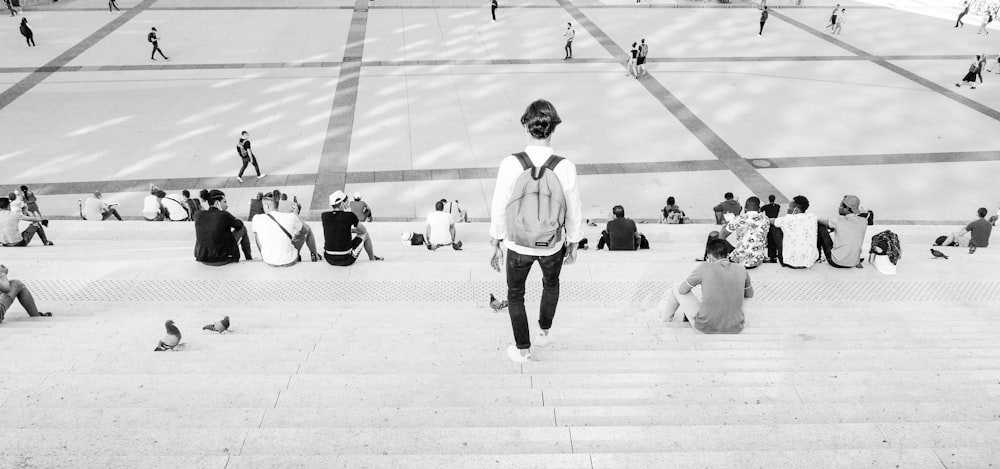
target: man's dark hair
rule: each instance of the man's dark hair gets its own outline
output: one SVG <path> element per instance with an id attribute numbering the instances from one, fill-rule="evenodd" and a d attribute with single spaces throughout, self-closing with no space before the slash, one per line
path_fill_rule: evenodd
<path id="1" fill-rule="evenodd" d="M 10 201 L 11 200 L 6 197 L 0 197 L 0 210 L 8 210 L 10 206 Z"/>
<path id="2" fill-rule="evenodd" d="M 520 122 L 527 130 L 532 137 L 538 139 L 547 139 L 561 122 L 561 120 L 554 106 L 549 102 L 543 99 L 538 99 L 529 105 L 522 116 Z"/>
<path id="3" fill-rule="evenodd" d="M 444 202 L 440 201 L 436 201 L 438 202 L 435 202 L 435 210 L 438 211 L 443 211 L 444 206 Z"/>
<path id="4" fill-rule="evenodd" d="M 724 194 L 725 201 L 726 200 L 731 200 L 734 198 L 734 194 L 730 192 L 728 192 Z"/>
<path id="5" fill-rule="evenodd" d="M 804 196 L 798 195 L 792 198 L 792 204 L 800 209 L 800 211 L 804 213 L 808 209 L 810 204 L 808 199 Z"/>
<path id="6" fill-rule="evenodd" d="M 751 196 L 745 201 L 745 205 L 748 211 L 758 211 L 760 208 L 760 202 L 759 198 L 755 196 Z"/>
<path id="7" fill-rule="evenodd" d="M 719 239 L 713 239 L 707 243 L 706 254 L 717 259 L 725 259 L 727 256 L 727 250 L 726 241 Z"/>
<path id="8" fill-rule="evenodd" d="M 225 198 L 225 194 L 220 190 L 214 189 L 212 190 L 202 189 L 200 193 L 200 197 L 204 200 L 210 205 L 211 205 L 220 200 Z"/>
<path id="9" fill-rule="evenodd" d="M 625 212 L 623 206 L 619 205 L 617 205 L 612 208 L 612 211 L 616 218 L 622 218 L 625 216 Z"/>
<path id="10" fill-rule="evenodd" d="M 248 135 L 248 132 L 244 130 L 244 131 L 241 132 L 241 136 L 246 135 Z"/>
<path id="11" fill-rule="evenodd" d="M 22 185 L 21 187 L 20 185 L 20 190 L 23 192 L 28 192 L 28 187 L 24 185 Z"/>
<path id="12" fill-rule="evenodd" d="M 984 207 L 980 207 L 977 212 L 979 217 L 984 218 L 985 218 L 988 213 L 988 210 Z"/>
<path id="13" fill-rule="evenodd" d="M 667 204 L 670 205 L 674 205 L 675 203 L 675 199 L 673 196 L 669 196 L 667 200 Z"/>
<path id="14" fill-rule="evenodd" d="M 158 189 L 152 193 L 152 194 L 158 198 L 163 198 L 167 195 L 165 191 Z"/>
<path id="15" fill-rule="evenodd" d="M 189 191 L 185 189 L 186 190 L 182 190 L 181 193 L 185 198 L 190 198 L 190 193 Z"/>
<path id="16" fill-rule="evenodd" d="M 774 203 L 776 199 L 775 195 L 772 194 L 768 196 L 769 203 Z"/>

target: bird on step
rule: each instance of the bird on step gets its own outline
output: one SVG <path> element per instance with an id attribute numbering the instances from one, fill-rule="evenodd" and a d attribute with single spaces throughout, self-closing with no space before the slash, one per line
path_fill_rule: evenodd
<path id="1" fill-rule="evenodd" d="M 949 259 L 949 257 L 941 252 L 932 248 L 931 247 L 930 251 L 934 259 L 940 258 Z"/>
<path id="2" fill-rule="evenodd" d="M 172 320 L 167 320 L 165 324 L 166 334 L 153 351 L 167 351 L 172 350 L 180 343 L 181 337 L 181 333 Z"/>
<path id="3" fill-rule="evenodd" d="M 202 330 L 208 330 L 217 332 L 221 334 L 229 329 L 230 325 L 230 320 L 229 316 L 226 316 L 222 319 L 212 324 L 205 325 Z"/>
<path id="4" fill-rule="evenodd" d="M 508 300 L 498 300 L 491 292 L 490 297 L 490 306 L 496 313 L 508 306 Z"/>

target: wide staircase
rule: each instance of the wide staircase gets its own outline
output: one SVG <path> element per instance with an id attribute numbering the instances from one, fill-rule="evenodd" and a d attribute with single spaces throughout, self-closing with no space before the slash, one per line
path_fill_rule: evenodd
<path id="1" fill-rule="evenodd" d="M 647 307 L 694 266 L 710 226 L 639 225 L 653 244 L 649 252 L 594 251 L 599 228 L 587 228 L 592 248 L 564 269 L 553 347 L 533 350 L 534 362 L 521 365 L 508 361 L 503 351 L 512 339 L 507 312 L 494 313 L 487 303 L 489 294 L 506 295 L 504 277 L 490 269 L 485 224 L 458 225 L 467 249 L 431 251 L 401 243 L 400 231 L 423 231 L 418 223 L 374 223 L 369 226 L 382 262 L 360 261 L 348 269 L 315 262 L 275 269 L 258 262 L 208 268 L 193 261 L 193 226 L 189 223 L 55 221 L 48 231 L 56 246 L 0 249 L 0 261 L 27 283 L 50 318 L 28 318 L 16 304 L 0 326 L 0 467 L 398 468 L 821 467 L 985 468 L 1000 465 L 1000 247 L 968 251 L 943 247 L 950 259 L 932 260 L 929 242 L 951 228 L 936 226 L 892 226 L 904 243 L 898 275 L 885 277 L 873 268 L 836 270 L 824 264 L 799 272 L 767 264 L 751 272 L 758 296 L 747 303 L 747 329 L 740 335 L 699 335 L 683 324 L 661 324 Z M 153 352 L 169 318 L 183 331 L 183 345 L 173 352 Z M 528 285 L 529 316 L 535 318 L 541 278 L 534 271 Z M 220 335 L 200 328 L 228 314 L 232 332 Z"/>

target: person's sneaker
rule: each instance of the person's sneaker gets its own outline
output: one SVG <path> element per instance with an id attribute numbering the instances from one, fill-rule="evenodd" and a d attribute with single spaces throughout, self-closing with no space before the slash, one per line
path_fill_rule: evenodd
<path id="1" fill-rule="evenodd" d="M 46 246 L 52 246 L 55 244 L 51 241 L 47 241 L 43 244 Z"/>
<path id="2" fill-rule="evenodd" d="M 242 178 L 238 176 L 237 178 L 236 176 L 237 181 L 241 183 L 243 183 L 244 182 Z"/>
<path id="3" fill-rule="evenodd" d="M 554 338 L 551 332 L 545 333 L 539 332 L 537 336 L 533 342 L 533 345 L 540 347 L 547 347 L 551 345 L 555 342 Z"/>
<path id="4" fill-rule="evenodd" d="M 257 178 L 258 179 L 264 178 L 267 175 L 262 173 L 263 174 L 258 175 Z"/>
<path id="5" fill-rule="evenodd" d="M 531 361 L 530 350 L 525 354 L 522 354 L 520 349 L 517 348 L 516 345 L 510 344 L 507 349 L 507 355 L 510 360 L 516 363 L 525 363 Z"/>

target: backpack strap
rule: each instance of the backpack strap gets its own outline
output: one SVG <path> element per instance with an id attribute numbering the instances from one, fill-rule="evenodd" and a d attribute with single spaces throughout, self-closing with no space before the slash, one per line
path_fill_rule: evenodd
<path id="1" fill-rule="evenodd" d="M 543 175 L 546 169 L 550 170 L 554 170 L 555 168 L 564 158 L 555 154 L 551 155 L 541 167 L 537 168 L 538 170 L 536 175 L 534 170 L 536 168 L 528 156 L 526 152 L 519 152 L 514 155 L 522 165 L 523 170 L 532 170 L 532 177 L 536 180 L 540 179 Z"/>
<path id="2" fill-rule="evenodd" d="M 521 164 L 523 170 L 526 170 L 534 168 L 534 166 L 526 152 L 521 152 L 513 154 L 518 160 Z"/>

